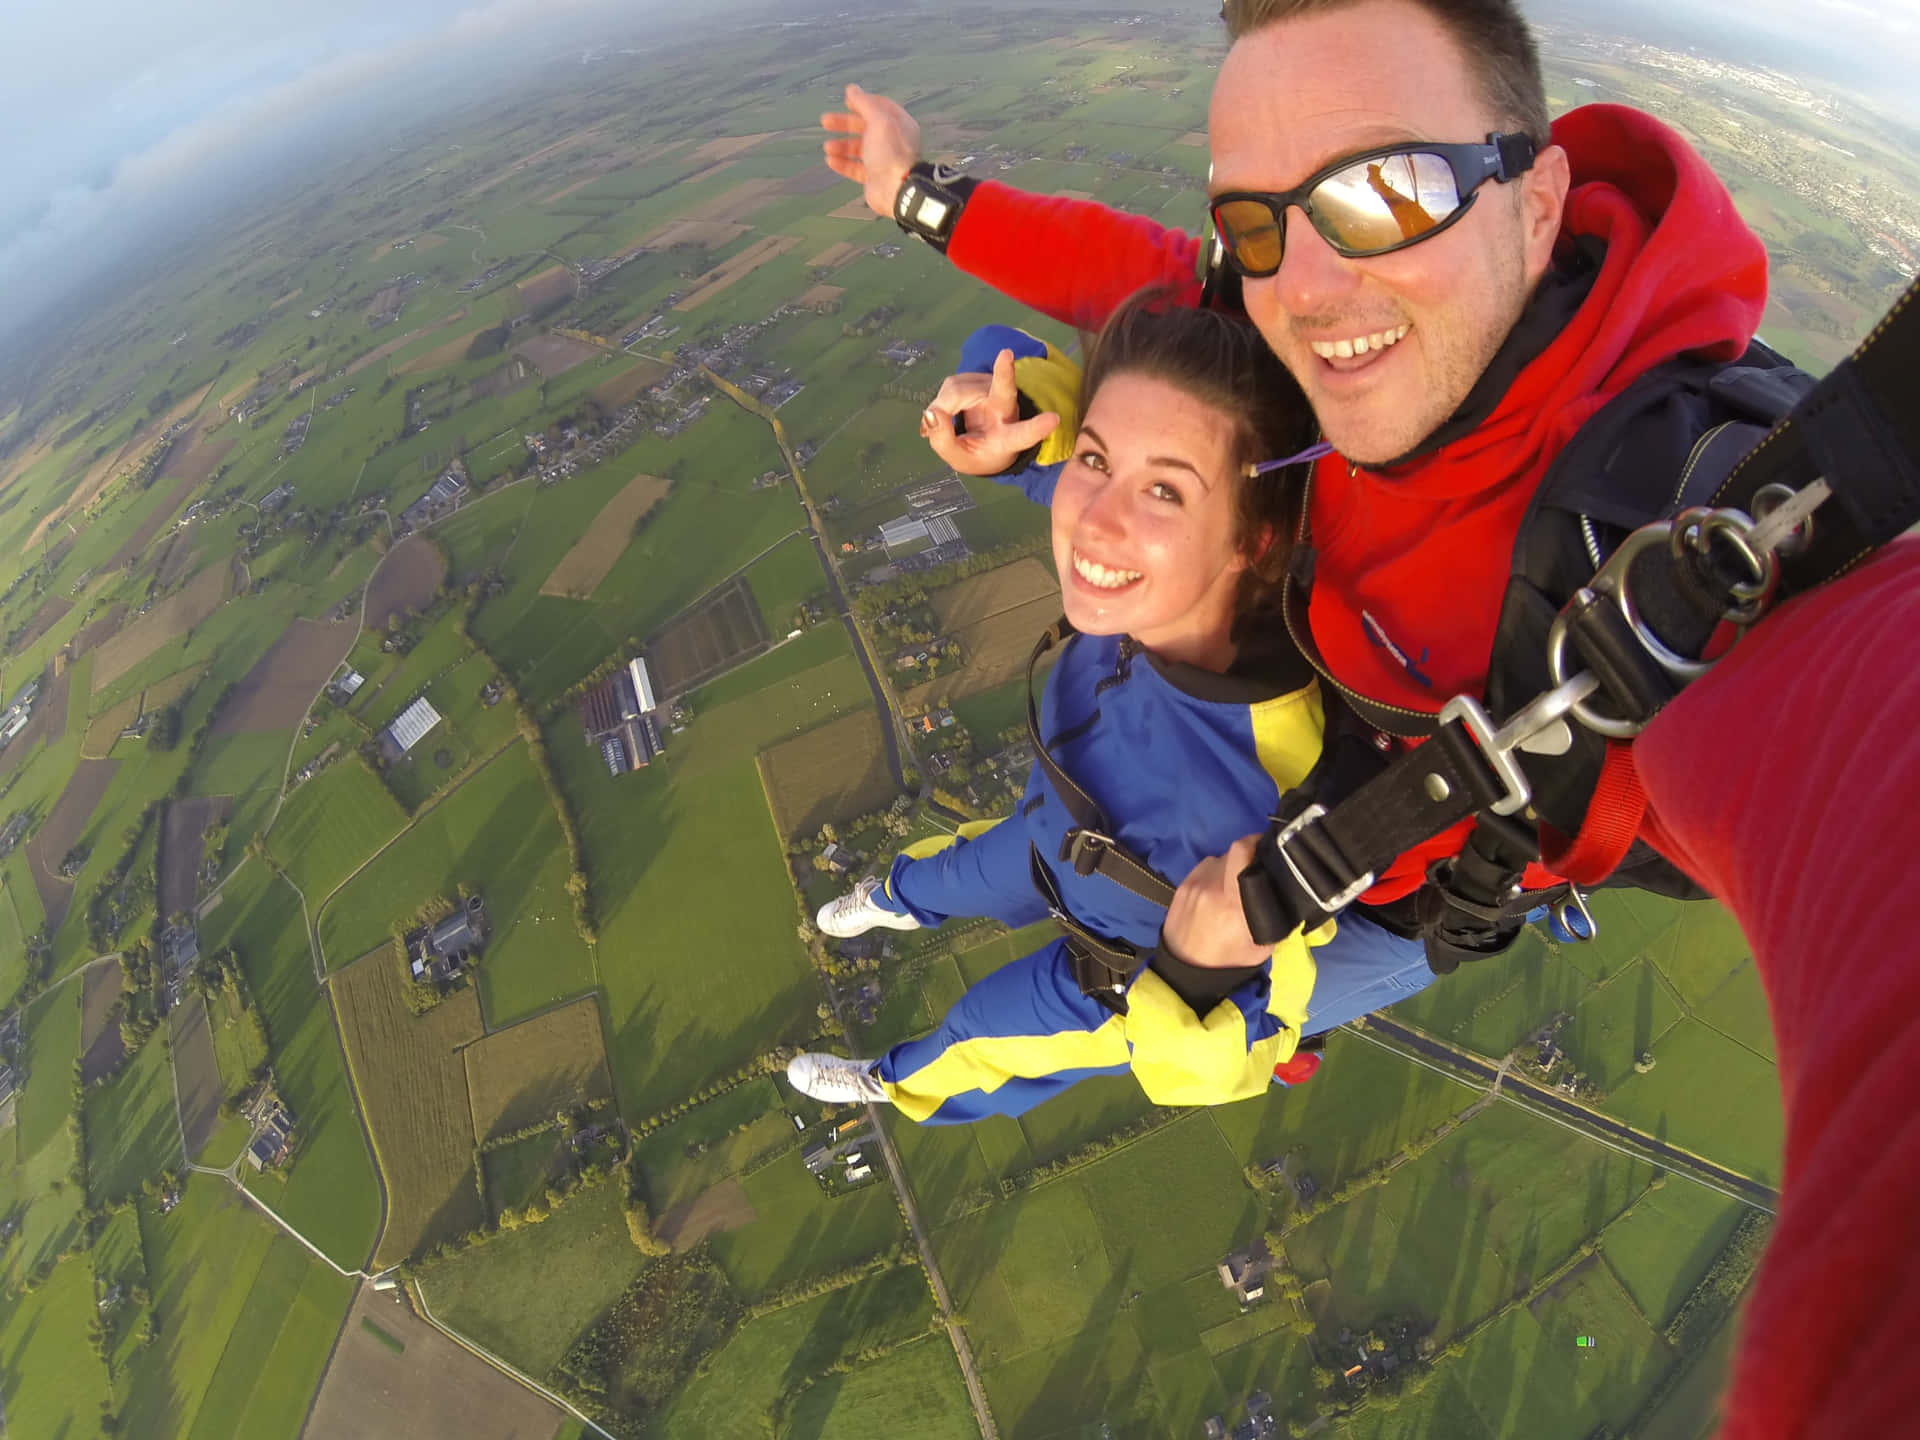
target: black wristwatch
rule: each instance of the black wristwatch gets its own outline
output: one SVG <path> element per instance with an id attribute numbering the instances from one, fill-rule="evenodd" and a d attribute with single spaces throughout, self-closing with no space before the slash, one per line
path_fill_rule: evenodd
<path id="1" fill-rule="evenodd" d="M 900 228 L 919 237 L 944 255 L 957 220 L 977 182 L 960 171 L 922 161 L 911 168 L 896 195 L 893 209 L 894 217 Z"/>

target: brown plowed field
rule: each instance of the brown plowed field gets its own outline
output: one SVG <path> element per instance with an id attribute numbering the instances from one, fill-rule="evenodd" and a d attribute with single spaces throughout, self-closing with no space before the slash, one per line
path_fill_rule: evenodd
<path id="1" fill-rule="evenodd" d="M 151 445 L 177 421 L 195 414 L 212 388 L 212 381 L 205 388 L 177 405 L 164 415 L 137 428 L 120 450 L 96 463 L 63 503 L 40 521 L 22 548 L 24 553 L 38 545 L 41 537 L 56 523 L 62 521 L 71 513 L 87 506 L 112 478 L 131 465 L 144 450 Z"/>
<path id="2" fill-rule="evenodd" d="M 90 1084 L 112 1073 L 125 1056 L 115 1012 L 122 992 L 123 976 L 117 960 L 92 964 L 83 974 L 81 1053 L 81 1079 L 83 1084 Z"/>
<path id="3" fill-rule="evenodd" d="M 176 534 L 157 563 L 154 577 L 156 585 L 163 590 L 174 586 L 196 570 L 205 552 L 204 547 L 193 547 L 183 535 Z"/>
<path id="4" fill-rule="evenodd" d="M 177 911 L 192 911 L 196 896 L 195 876 L 203 854 L 203 835 L 208 826 L 224 822 L 232 812 L 232 797 L 211 796 L 172 801 L 166 808 L 159 842 L 158 911 L 163 920 Z"/>
<path id="5" fill-rule="evenodd" d="M 342 1036 L 389 1195 L 388 1219 L 374 1258 L 377 1266 L 395 1264 L 450 1237 L 474 1229 L 486 1219 L 474 1184 L 475 1146 L 466 1070 L 460 1051 L 485 1033 L 474 986 L 455 990 L 424 1015 L 416 1017 L 406 1009 L 400 964 L 385 947 L 329 978 Z"/>
<path id="6" fill-rule="evenodd" d="M 126 613 L 127 606 L 123 602 L 115 601 L 105 612 L 83 626 L 71 643 L 72 655 L 77 659 L 104 642 L 118 629 Z"/>
<path id="7" fill-rule="evenodd" d="M 545 378 L 554 378 L 594 358 L 603 352 L 585 342 L 558 335 L 539 335 L 517 346 L 517 352 L 532 362 Z"/>
<path id="8" fill-rule="evenodd" d="M 655 229 L 634 245 L 631 251 L 670 249 L 677 245 L 696 245 L 713 248 L 726 244 L 746 233 L 749 227 L 732 223 L 687 219 L 678 219 Z"/>
<path id="9" fill-rule="evenodd" d="M 871 710 L 863 710 L 842 717 L 767 750 L 759 756 L 761 775 L 782 841 L 816 831 L 825 822 L 840 821 L 872 810 L 892 799 L 896 792 L 878 719 Z"/>
<path id="10" fill-rule="evenodd" d="M 761 240 L 707 272 L 694 282 L 695 289 L 673 307 L 676 311 L 687 312 L 697 308 L 749 273 L 799 245 L 800 238 L 792 236 L 772 236 Z"/>
<path id="11" fill-rule="evenodd" d="M 729 1177 L 692 1199 L 672 1208 L 660 1217 L 656 1226 L 656 1234 L 677 1253 L 683 1253 L 712 1235 L 744 1227 L 759 1217 L 738 1177 Z"/>
<path id="12" fill-rule="evenodd" d="M 596 388 L 592 393 L 593 400 L 609 411 L 616 411 L 633 400 L 668 373 L 668 367 L 660 362 L 643 359 L 629 370 Z"/>
<path id="13" fill-rule="evenodd" d="M 707 164 L 733 158 L 785 133 L 781 132 L 765 132 L 738 136 L 720 137 L 704 143 L 690 154 L 689 159 L 694 164 Z"/>
<path id="14" fill-rule="evenodd" d="M 36 642 L 70 612 L 72 606 L 70 601 L 62 597 L 49 595 L 45 598 L 28 621 L 19 640 L 14 645 L 15 650 L 24 650 Z"/>
<path id="15" fill-rule="evenodd" d="M 769 639 L 760 609 L 744 577 L 735 577 L 690 611 L 671 621 L 647 646 L 647 660 L 658 698 L 663 699 L 685 693 L 767 645 Z"/>
<path id="16" fill-rule="evenodd" d="M 348 653 L 360 629 L 353 620 L 330 623 L 296 618 L 238 684 L 212 729 L 215 736 L 285 730 L 300 722 L 324 683 Z"/>
<path id="17" fill-rule="evenodd" d="M 607 503 L 542 584 L 540 594 L 588 600 L 625 551 L 640 519 L 671 492 L 672 481 L 648 475 L 636 476 Z"/>
<path id="18" fill-rule="evenodd" d="M 517 284 L 515 288 L 525 309 L 530 310 L 574 293 L 576 286 L 576 275 L 567 265 L 556 264 Z"/>
<path id="19" fill-rule="evenodd" d="M 794 303 L 797 307 L 831 311 L 839 306 L 846 292 L 843 287 L 823 284 L 813 286 L 798 296 Z"/>
<path id="20" fill-rule="evenodd" d="M 458 336 L 393 368 L 393 374 L 406 375 L 438 369 L 460 362 L 476 337 L 490 326 L 481 326 Z"/>
<path id="21" fill-rule="evenodd" d="M 410 610 L 416 612 L 423 611 L 445 577 L 445 558 L 439 547 L 424 536 L 415 535 L 404 539 L 389 552 L 372 578 L 366 596 L 366 627 L 384 633 L 391 615 Z"/>
<path id="22" fill-rule="evenodd" d="M 386 342 L 368 353 L 357 358 L 346 367 L 345 374 L 349 376 L 387 357 L 434 330 L 453 325 L 467 317 L 467 307 L 463 306 L 435 325 L 419 327 Z"/>
<path id="23" fill-rule="evenodd" d="M 44 824 L 27 846 L 31 872 L 46 915 L 47 934 L 55 935 L 66 917 L 72 896 L 72 886 L 55 874 L 62 859 L 81 836 L 121 763 L 112 759 L 82 759 L 79 763 Z"/>
<path id="24" fill-rule="evenodd" d="M 550 1440 L 569 1416 L 458 1345 L 392 1298 L 363 1285 L 344 1325 L 302 1433 L 306 1440 Z M 365 1327 L 368 1322 L 403 1347 L 400 1353 Z"/>
<path id="25" fill-rule="evenodd" d="M 808 268 L 835 267 L 844 264 L 864 253 L 867 247 L 858 242 L 844 241 L 836 244 L 810 258 L 807 262 Z"/>
<path id="26" fill-rule="evenodd" d="M 150 613 L 124 628 L 99 648 L 95 659 L 93 686 L 99 690 L 215 612 L 225 600 L 231 575 L 227 567 L 213 565 L 202 571 L 184 588 L 158 603 Z"/>
<path id="27" fill-rule="evenodd" d="M 110 753 L 121 732 L 146 710 L 157 710 L 174 703 L 187 693 L 209 667 L 207 661 L 178 672 L 155 684 L 133 694 L 94 717 L 90 722 L 83 738 L 81 749 L 83 756 L 100 759 Z"/>
<path id="28" fill-rule="evenodd" d="M 197 1160 L 220 1126 L 219 1109 L 224 1096 L 215 1047 L 203 997 L 193 990 L 170 1015 L 170 1039 L 180 1119 L 187 1154 Z"/>

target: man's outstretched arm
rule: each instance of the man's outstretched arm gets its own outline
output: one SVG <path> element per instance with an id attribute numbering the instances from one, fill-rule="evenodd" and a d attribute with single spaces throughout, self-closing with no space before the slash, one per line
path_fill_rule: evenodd
<path id="1" fill-rule="evenodd" d="M 957 266 L 1004 294 L 1072 327 L 1094 331 L 1125 298 L 1147 285 L 1166 285 L 1178 303 L 1196 304 L 1201 290 L 1196 272 L 1198 238 L 1093 202 L 1035 195 L 998 182 L 984 180 L 975 185 L 948 244 L 947 255 Z M 829 168 L 861 185 L 868 206 L 891 219 L 893 201 L 909 169 L 921 159 L 920 127 L 898 103 L 850 84 L 846 93 L 847 111 L 823 114 L 822 125 L 834 134 L 823 146 Z"/>

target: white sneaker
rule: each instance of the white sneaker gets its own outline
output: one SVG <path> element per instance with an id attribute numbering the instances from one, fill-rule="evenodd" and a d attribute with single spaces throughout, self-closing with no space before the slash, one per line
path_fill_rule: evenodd
<path id="1" fill-rule="evenodd" d="M 787 1068 L 788 1082 L 798 1091 L 820 1101 L 830 1103 L 883 1103 L 889 1100 L 882 1083 L 872 1072 L 873 1060 L 848 1059 L 826 1053 L 802 1053 L 790 1062 Z"/>
<path id="2" fill-rule="evenodd" d="M 875 903 L 872 897 L 883 883 L 878 877 L 860 880 L 851 891 L 829 902 L 819 910 L 816 919 L 817 928 L 825 934 L 839 938 L 852 938 L 878 926 L 898 930 L 915 930 L 923 927 L 910 915 L 894 913 Z"/>

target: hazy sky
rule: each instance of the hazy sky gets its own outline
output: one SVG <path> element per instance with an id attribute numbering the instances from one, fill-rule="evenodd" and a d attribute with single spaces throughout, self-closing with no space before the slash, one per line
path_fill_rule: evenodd
<path id="1" fill-rule="evenodd" d="M 387 117 L 428 88 L 430 77 L 473 79 L 484 59 L 526 53 L 535 21 L 548 39 L 557 21 L 633 30 L 649 11 L 687 13 L 669 0 L 331 0 L 310 7 L 223 0 L 19 0 L 0 11 L 0 50 L 9 60 L 0 125 L 0 329 L 46 295 L 49 284 L 134 243 L 169 206 L 177 219 L 209 184 L 273 161 L 276 147 L 311 144 Z M 1613 0 L 1606 10 L 1625 31 L 1685 26 L 1706 47 L 1720 37 L 1729 51 L 1803 69 L 1809 81 L 1838 83 L 1891 101 L 1912 94 L 1920 63 L 1920 0 Z M 1592 0 L 1529 0 L 1529 6 L 1591 22 Z M 787 0 L 769 0 L 769 15 L 791 15 Z"/>

